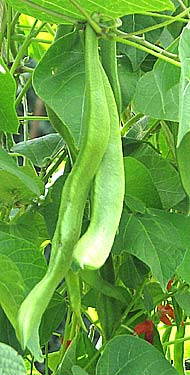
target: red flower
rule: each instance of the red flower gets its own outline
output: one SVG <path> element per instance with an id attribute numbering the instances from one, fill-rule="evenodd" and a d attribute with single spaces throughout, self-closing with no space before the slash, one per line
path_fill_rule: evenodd
<path id="1" fill-rule="evenodd" d="M 170 279 L 167 285 L 167 290 L 168 292 L 171 288 L 173 281 L 174 281 L 174 277 Z"/>
<path id="2" fill-rule="evenodd" d="M 71 340 L 67 340 L 66 345 L 66 349 L 70 346 L 71 342 Z"/>
<path id="3" fill-rule="evenodd" d="M 157 306 L 158 310 L 159 317 L 160 321 L 161 321 L 165 324 L 169 326 L 173 325 L 172 324 L 171 320 L 168 318 L 175 319 L 173 307 L 168 304 L 165 305 L 159 305 Z"/>
<path id="4" fill-rule="evenodd" d="M 136 334 L 140 335 L 144 334 L 144 336 L 145 340 L 152 344 L 153 344 L 154 326 L 152 322 L 152 320 L 147 320 L 138 324 L 134 327 L 134 332 L 135 330 Z"/>

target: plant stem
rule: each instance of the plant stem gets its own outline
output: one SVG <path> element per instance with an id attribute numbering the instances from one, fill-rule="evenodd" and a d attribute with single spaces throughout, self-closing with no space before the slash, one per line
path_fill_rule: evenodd
<path id="1" fill-rule="evenodd" d="M 177 21 L 182 17 L 186 15 L 188 15 L 190 8 L 186 8 L 184 4 L 185 9 L 184 7 L 185 10 L 179 14 L 173 17 L 172 17 L 166 21 L 159 23 L 155 25 L 150 26 L 140 30 L 132 32 L 133 33 L 127 33 L 128 37 L 136 35 L 144 34 L 151 31 L 167 26 Z M 161 19 L 163 16 L 164 15 L 160 15 Z M 179 2 L 182 0 L 176 0 Z M 188 20 L 187 21 L 188 23 Z"/>
<path id="2" fill-rule="evenodd" d="M 174 160 L 176 161 L 175 146 L 175 144 L 173 136 L 167 124 L 164 120 L 162 120 L 160 121 L 161 127 L 162 129 L 168 145 L 171 152 Z"/>
<path id="3" fill-rule="evenodd" d="M 29 33 L 26 37 L 20 49 L 10 70 L 10 73 L 13 74 L 14 74 L 15 71 L 20 63 L 20 61 L 24 55 L 27 48 L 30 43 L 32 38 L 36 36 L 46 24 L 47 23 L 41 23 L 40 27 L 35 31 L 34 30 L 36 25 L 38 21 L 39 20 L 35 20 L 33 25 Z"/>
<path id="4" fill-rule="evenodd" d="M 125 124 L 121 131 L 121 136 L 124 136 L 130 127 L 136 123 L 140 118 L 144 117 L 144 115 L 140 113 L 137 114 L 129 119 Z"/>
<path id="5" fill-rule="evenodd" d="M 163 346 L 167 346 L 172 345 L 178 343 L 176 344 L 181 343 L 182 343 L 186 341 L 190 341 L 190 336 L 186 336 L 188 337 L 178 338 L 177 338 L 174 340 L 163 343 L 162 344 Z"/>
<path id="6" fill-rule="evenodd" d="M 180 5 L 182 8 L 182 9 L 187 10 L 187 8 L 185 4 L 184 4 L 182 0 L 177 0 Z M 188 11 L 187 15 L 189 19 L 190 17 L 190 15 Z"/>
<path id="7" fill-rule="evenodd" d="M 141 50 L 158 58 L 167 62 L 180 68 L 181 68 L 181 63 L 178 61 L 171 59 L 171 58 L 164 55 L 149 48 L 145 46 L 132 41 L 115 36 L 113 36 L 113 39 L 118 42 L 129 45 L 136 48 Z"/>
<path id="8" fill-rule="evenodd" d="M 101 34 L 102 30 L 100 26 L 96 23 L 81 5 L 75 0 L 70 0 L 70 1 L 81 13 L 86 19 L 92 27 L 96 32 L 97 34 Z"/>
<path id="9" fill-rule="evenodd" d="M 49 121 L 49 118 L 46 116 L 37 116 L 28 115 L 24 116 L 18 116 L 18 119 L 21 121 L 29 120 L 30 121 Z"/>
<path id="10" fill-rule="evenodd" d="M 45 346 L 45 375 L 49 375 L 48 360 L 48 343 L 46 343 Z"/>
<path id="11" fill-rule="evenodd" d="M 47 173 L 43 178 L 43 180 L 45 184 L 47 183 L 49 179 L 55 171 L 56 171 L 58 167 L 65 158 L 67 154 L 67 153 L 68 152 L 64 151 L 59 158 L 53 165 Z"/>
<path id="12" fill-rule="evenodd" d="M 180 342 L 177 342 L 178 339 L 184 339 L 185 333 L 185 326 L 180 325 L 182 326 L 177 326 L 177 329 L 175 337 L 174 352 L 174 366 L 180 375 L 185 375 L 184 368 L 184 341 Z"/>
<path id="13" fill-rule="evenodd" d="M 116 327 L 113 332 L 113 335 L 116 335 L 117 333 L 117 331 L 123 323 L 131 310 L 135 304 L 139 299 L 147 282 L 147 279 L 145 279 L 142 284 L 136 292 L 136 293 L 128 305 L 123 314 L 120 320 L 117 324 Z"/>
<path id="14" fill-rule="evenodd" d="M 55 33 L 53 29 L 49 23 L 47 23 L 46 26 L 47 31 L 51 36 L 52 34 L 53 38 L 55 37 Z"/>
<path id="15" fill-rule="evenodd" d="M 164 18 L 172 21 L 171 22 L 172 24 L 173 22 L 172 20 L 176 17 L 180 17 L 178 18 L 177 19 L 177 21 L 180 21 L 184 23 L 188 23 L 190 21 L 187 19 L 181 17 L 186 16 L 190 8 L 186 8 L 186 11 L 183 12 L 174 17 L 174 16 L 167 15 L 153 12 L 143 12 L 142 14 L 145 16 L 151 16 L 160 18 Z M 176 20 L 176 18 L 175 20 L 174 23 Z"/>
<path id="16" fill-rule="evenodd" d="M 179 58 L 177 54 L 172 54 L 174 53 L 169 52 L 166 50 L 145 40 L 141 37 L 135 36 L 133 36 L 128 39 L 132 41 L 133 41 L 145 46 L 146 47 L 156 51 L 160 53 L 165 56 L 170 57 L 174 59 L 178 59 L 179 62 Z"/>
<path id="17" fill-rule="evenodd" d="M 21 13 L 17 12 L 16 12 L 13 19 L 12 18 L 11 27 L 11 34 L 14 32 L 15 28 L 16 25 Z"/>
<path id="18" fill-rule="evenodd" d="M 60 365 L 62 361 L 66 350 L 67 339 L 68 341 L 70 337 L 70 327 L 71 313 L 71 309 L 72 308 L 68 307 L 67 316 L 65 324 L 64 334 L 63 341 L 60 351 L 60 359 L 59 363 Z"/>
<path id="19" fill-rule="evenodd" d="M 7 64 L 11 63 L 10 62 L 10 50 L 11 34 L 11 22 L 12 14 L 12 10 L 10 6 L 11 5 L 7 5 L 7 41 L 6 56 Z"/>
<path id="20" fill-rule="evenodd" d="M 32 357 L 30 369 L 30 375 L 34 374 L 33 373 L 34 357 Z"/>
<path id="21" fill-rule="evenodd" d="M 3 41 L 4 38 L 7 25 L 7 13 L 5 9 L 5 4 L 1 2 L 0 3 L 0 54 L 1 56 L 1 52 Z"/>
<path id="22" fill-rule="evenodd" d="M 17 107 L 26 93 L 30 86 L 32 82 L 32 74 L 25 84 L 18 96 L 15 101 L 15 108 L 17 108 Z M 19 120 L 25 120 L 25 117 L 23 116 L 18 117 Z M 33 116 L 29 116 L 27 117 L 31 117 Z"/>

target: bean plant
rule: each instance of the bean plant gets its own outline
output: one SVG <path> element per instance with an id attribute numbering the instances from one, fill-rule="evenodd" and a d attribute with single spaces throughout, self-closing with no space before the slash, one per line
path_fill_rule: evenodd
<path id="1" fill-rule="evenodd" d="M 190 369 L 190 124 L 190 0 L 108 0 L 104 2 L 100 0 L 0 0 L 0 267 L 0 373 L 23 375 L 51 374 L 56 375 L 127 375 L 148 374 L 187 375 Z"/>

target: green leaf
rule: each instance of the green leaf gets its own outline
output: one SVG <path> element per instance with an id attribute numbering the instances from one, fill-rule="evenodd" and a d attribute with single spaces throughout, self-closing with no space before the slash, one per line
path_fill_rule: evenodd
<path id="1" fill-rule="evenodd" d="M 0 373 L 4 375 L 16 375 L 14 374 L 21 375 L 26 375 L 26 372 L 24 364 L 22 357 L 18 355 L 18 354 L 14 349 L 7 345 L 3 343 L 0 343 Z"/>
<path id="2" fill-rule="evenodd" d="M 179 115 L 179 90 L 180 68 L 165 61 L 157 59 L 159 60 L 156 62 L 152 71 L 145 74 L 137 83 L 136 90 L 133 103 L 135 110 L 135 112 L 139 112 L 144 114 L 149 115 L 154 118 L 174 121 L 178 121 Z M 175 40 L 172 44 L 168 49 L 169 52 L 176 53 L 178 52 L 178 40 Z"/>
<path id="3" fill-rule="evenodd" d="M 1 58 L 0 59 L 0 131 L 6 132 L 9 133 L 17 133 L 19 127 L 19 123 L 16 112 L 14 103 L 16 94 L 16 85 L 15 81 Z"/>
<path id="4" fill-rule="evenodd" d="M 75 32 L 58 39 L 56 42 L 51 45 L 44 57 L 40 62 L 35 70 L 33 80 L 34 87 L 37 93 L 42 99 L 55 113 L 62 122 L 63 124 L 63 132 L 65 132 L 65 143 L 74 142 L 78 145 L 81 123 L 82 109 L 83 101 L 85 80 L 84 79 L 84 54 L 82 50 L 81 43 L 78 32 Z"/>
<path id="5" fill-rule="evenodd" d="M 147 167 L 151 175 L 152 179 L 160 197 L 162 204 L 163 208 L 168 209 L 174 206 L 185 198 L 185 193 L 182 186 L 180 177 L 178 172 L 170 162 L 162 157 L 154 148 L 149 145 L 142 145 L 130 155 L 134 157 L 142 163 Z"/>
<path id="6" fill-rule="evenodd" d="M 189 316 L 190 316 L 190 291 L 186 289 L 181 291 L 180 291 L 175 294 L 175 298 L 180 307 L 184 310 L 186 315 Z"/>
<path id="7" fill-rule="evenodd" d="M 0 342 L 2 342 L 10 346 L 16 350 L 19 354 L 23 354 L 23 352 L 19 343 L 16 337 L 15 331 L 13 327 L 7 317 L 3 309 L 0 306 Z"/>
<path id="8" fill-rule="evenodd" d="M 161 215 L 159 215 L 159 210 L 157 210 L 157 214 L 152 215 L 148 214 L 142 215 L 134 215 L 130 214 L 124 209 L 121 219 L 119 228 L 119 232 L 115 239 L 113 250 L 114 254 L 119 254 L 125 251 L 134 255 L 150 267 L 154 277 L 158 280 L 164 289 L 171 278 L 182 261 L 185 253 L 185 250 L 180 235 L 174 225 L 170 221 L 167 214 L 165 218 L 161 210 Z"/>
<path id="9" fill-rule="evenodd" d="M 190 64 L 189 66 L 190 58 L 190 48 L 189 44 L 190 32 L 190 23 L 183 30 L 180 38 L 179 49 L 179 54 L 181 62 L 181 73 L 179 93 L 179 127 L 177 145 L 177 157 L 179 169 L 183 185 L 189 197 L 190 195 L 190 184 L 189 165 L 190 167 L 189 159 L 190 137 L 190 111 L 189 113 L 190 105 Z"/>
<path id="10" fill-rule="evenodd" d="M 127 288 L 138 289 L 142 284 L 147 277 L 148 274 L 150 270 L 149 269 L 146 265 L 137 258 L 129 254 L 125 254 L 124 258 L 124 262 L 121 265 L 119 269 L 119 274 L 120 278 L 124 284 Z"/>
<path id="11" fill-rule="evenodd" d="M 131 157 L 124 157 L 125 183 L 125 201 L 127 205 L 127 196 L 129 195 L 142 201 L 146 206 L 146 207 L 150 207 L 161 208 L 161 202 L 160 197 L 157 190 L 155 186 L 149 169 L 142 163 L 136 159 Z"/>
<path id="12" fill-rule="evenodd" d="M 96 12 L 107 16 L 113 18 L 117 18 L 122 16 L 126 14 L 135 13 L 143 13 L 146 11 L 162 11 L 168 9 L 174 10 L 174 6 L 170 0 L 144 0 L 143 3 L 137 3 L 136 0 L 127 1 L 125 0 L 108 0 L 102 4 L 102 0 L 96 0 L 92 2 L 85 0 L 80 0 L 80 6 L 84 8 L 90 15 Z M 26 0 L 8 0 L 7 2 L 21 13 L 25 13 L 39 19 L 50 22 L 57 23 L 62 23 L 64 20 L 64 15 L 79 19 L 83 19 L 84 17 L 78 9 L 68 0 L 44 0 L 43 3 L 39 0 L 34 0 L 30 1 Z"/>
<path id="13" fill-rule="evenodd" d="M 7 316 L 14 327 L 16 329 L 17 321 L 17 315 L 19 307 L 24 299 L 25 295 L 25 285 L 21 273 L 15 263 L 7 256 L 1 254 L 0 261 L 0 303 Z"/>
<path id="14" fill-rule="evenodd" d="M 25 156 L 31 160 L 33 164 L 40 167 L 44 167 L 47 165 L 48 161 L 50 161 L 64 145 L 64 141 L 60 135 L 52 133 L 41 137 L 32 139 L 24 142 L 20 142 L 14 145 L 10 151 L 15 152 Z"/>
<path id="15" fill-rule="evenodd" d="M 185 281 L 189 284 L 190 284 L 190 274 L 189 270 L 190 258 L 190 249 L 189 247 L 186 251 L 184 258 L 181 264 L 180 265 L 177 269 L 177 274 Z"/>
<path id="16" fill-rule="evenodd" d="M 26 168 L 18 167 L 14 159 L 4 151 L 5 150 L 0 149 L 0 178 L 1 182 L 0 187 L 0 204 L 9 204 L 18 201 L 25 203 L 30 201 L 34 198 L 40 196 L 43 190 L 43 185 L 41 181 L 35 174 L 31 169 Z"/>
<path id="17" fill-rule="evenodd" d="M 60 205 L 62 189 L 68 174 L 64 173 L 63 175 L 56 180 L 52 187 L 49 188 L 48 193 L 46 199 L 44 203 L 45 204 L 40 207 L 40 212 L 44 217 L 50 239 L 52 239 L 56 226 L 57 222 L 59 209 Z"/>
<path id="18" fill-rule="evenodd" d="M 166 360 L 162 354 L 150 344 L 140 338 L 127 335 L 123 335 L 121 336 L 117 336 L 110 341 L 106 346 L 103 352 L 101 357 L 98 362 L 96 371 L 96 375 L 103 375 L 107 374 L 112 375 L 118 375 L 116 374 L 124 375 L 128 374 L 133 375 L 141 374 L 152 375 L 158 375 L 158 368 L 160 374 L 165 375 L 178 375 L 178 373 L 175 369 L 171 367 L 170 363 Z"/>
<path id="19" fill-rule="evenodd" d="M 26 236 L 26 231 L 24 227 L 20 226 L 15 228 L 14 226 L 2 224 L 0 227 L 0 256 L 7 256 L 17 267 L 22 276 L 28 291 L 43 277 L 46 269 L 45 259 L 39 250 L 35 238 L 26 240 L 23 236 Z M 37 232 L 33 232 L 34 236 Z"/>
<path id="20" fill-rule="evenodd" d="M 133 32 L 141 30 L 151 26 L 158 25 L 158 23 L 162 22 L 163 20 L 162 18 L 152 17 L 151 16 L 147 17 L 144 16 L 139 14 L 135 15 L 133 14 L 122 18 L 122 25 L 120 29 L 125 32 L 128 33 L 133 33 Z M 141 63 L 143 62 L 147 55 L 147 53 L 131 46 L 126 45 L 121 43 L 119 43 L 118 47 L 119 51 L 120 51 L 128 57 L 131 63 L 133 71 L 137 71 L 140 67 Z M 146 40 L 151 43 L 155 43 L 158 41 L 159 37 L 162 32 L 163 29 L 159 28 L 161 29 L 156 29 L 146 33 Z"/>
<path id="21" fill-rule="evenodd" d="M 57 293 L 55 293 L 50 302 L 43 316 L 40 327 L 40 339 L 41 345 L 43 345 L 48 342 L 53 331 L 55 331 L 59 325 L 62 321 L 65 314 L 66 309 L 66 305 L 65 301 L 63 297 Z"/>
<path id="22" fill-rule="evenodd" d="M 122 110 L 124 111 L 127 107 L 131 101 L 134 95 L 137 83 L 140 77 L 140 72 L 133 72 L 130 61 L 129 60 L 126 56 L 119 56 L 118 61 L 117 59 L 118 65 L 118 72 L 121 89 L 122 101 Z"/>

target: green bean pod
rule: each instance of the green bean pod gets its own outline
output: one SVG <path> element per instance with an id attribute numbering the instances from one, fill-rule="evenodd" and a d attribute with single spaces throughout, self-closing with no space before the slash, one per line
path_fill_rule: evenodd
<path id="1" fill-rule="evenodd" d="M 81 228 L 84 209 L 91 184 L 106 150 L 109 138 L 110 126 L 110 117 L 100 67 L 98 49 L 98 39 L 95 33 L 88 24 L 85 31 L 85 69 L 86 75 L 85 80 L 86 84 L 80 150 L 75 163 L 63 187 L 58 219 L 56 228 L 52 242 L 52 252 L 49 265 L 47 272 L 43 278 L 32 290 L 21 305 L 19 313 L 17 334 L 24 348 L 27 346 L 37 360 L 42 360 L 38 332 L 42 316 L 48 305 L 56 288 L 60 282 L 65 276 L 70 268 L 74 246 L 80 235 Z"/>
<path id="2" fill-rule="evenodd" d="M 81 295 L 80 278 L 78 273 L 74 273 L 71 269 L 67 272 L 65 279 L 67 287 L 67 291 L 69 296 L 70 303 L 72 310 L 74 313 L 80 326 L 86 331 L 86 329 L 85 325 L 81 316 Z"/>
<path id="3" fill-rule="evenodd" d="M 95 178 L 93 190 L 93 199 L 91 220 L 87 230 L 77 243 L 73 253 L 73 267 L 77 269 L 77 266 L 81 268 L 98 269 L 104 264 L 110 253 L 121 216 L 123 204 L 124 190 L 124 174 L 123 159 L 121 141 L 119 126 L 119 120 L 117 108 L 113 93 L 110 84 L 106 75 L 102 67 L 102 77 L 110 113 L 110 136 L 108 146 Z"/>
<path id="4" fill-rule="evenodd" d="M 101 48 L 101 59 L 103 67 L 111 85 L 114 95 L 119 115 L 120 116 L 122 108 L 122 102 L 120 85 L 119 81 L 117 65 L 116 50 L 116 43 L 114 40 L 110 40 L 102 39 L 100 44 Z"/>

